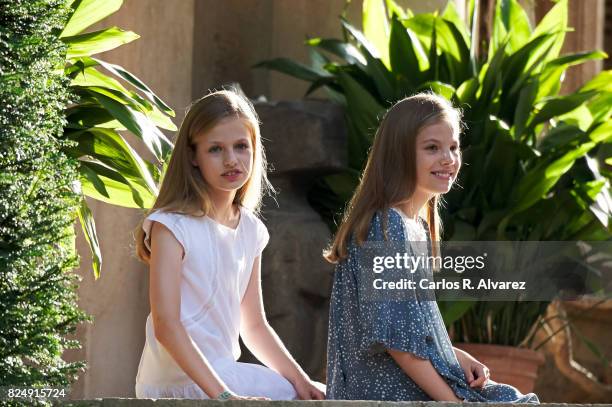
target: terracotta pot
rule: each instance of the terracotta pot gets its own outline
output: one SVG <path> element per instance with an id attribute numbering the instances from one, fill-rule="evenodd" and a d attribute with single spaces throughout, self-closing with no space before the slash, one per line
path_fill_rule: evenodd
<path id="1" fill-rule="evenodd" d="M 533 391 L 539 366 L 543 364 L 545 359 L 543 355 L 530 349 L 526 349 L 507 346 L 483 344 L 461 343 L 456 343 L 455 346 L 469 353 L 475 358 L 486 365 L 490 369 L 491 375 L 491 379 L 497 382 L 509 384 L 517 388 L 523 393 L 528 393 Z"/>

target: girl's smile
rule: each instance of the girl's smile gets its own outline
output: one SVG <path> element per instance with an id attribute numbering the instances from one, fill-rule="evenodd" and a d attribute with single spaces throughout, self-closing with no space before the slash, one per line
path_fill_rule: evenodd
<path id="1" fill-rule="evenodd" d="M 454 173 L 450 172 L 436 171 L 430 173 L 439 179 L 445 181 L 450 181 L 454 179 Z"/>

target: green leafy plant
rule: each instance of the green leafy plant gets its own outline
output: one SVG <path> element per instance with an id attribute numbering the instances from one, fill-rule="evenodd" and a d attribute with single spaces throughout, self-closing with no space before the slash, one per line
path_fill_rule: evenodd
<path id="1" fill-rule="evenodd" d="M 341 171 L 321 177 L 309 195 L 310 202 L 333 229 L 356 185 L 381 114 L 397 100 L 420 91 L 433 91 L 449 99 L 463 110 L 467 128 L 462 136 L 463 166 L 457 186 L 445 196 L 444 240 L 610 240 L 611 199 L 609 166 L 612 137 L 612 71 L 603 71 L 575 92 L 561 95 L 562 80 L 568 67 L 608 56 L 600 51 L 559 55 L 568 27 L 567 0 L 559 0 L 538 25 L 533 29 L 525 11 L 516 0 L 499 0 L 496 4 L 491 38 L 487 38 L 488 48 L 481 50 L 474 34 L 478 29 L 477 4 L 470 0 L 467 25 L 460 17 L 454 1 L 441 13 L 414 14 L 401 8 L 392 0 L 363 0 L 363 32 L 341 18 L 344 39 L 314 38 L 305 41 L 312 57 L 309 65 L 282 58 L 262 62 L 258 66 L 279 71 L 311 83 L 308 93 L 323 87 L 331 99 L 345 105 L 348 125 L 348 166 Z M 546 302 L 480 303 L 440 303 L 445 319 L 457 337 L 467 341 L 515 345 L 523 344 L 547 306 Z"/>
<path id="2" fill-rule="evenodd" d="M 66 362 L 61 358 L 64 350 L 78 347 L 78 342 L 66 338 L 86 316 L 77 307 L 75 266 L 79 263 L 75 248 L 74 220 L 80 196 L 72 190 L 78 179 L 78 163 L 63 152 L 73 143 L 62 139 L 62 130 L 65 123 L 64 109 L 69 100 L 67 81 L 62 71 L 66 46 L 57 37 L 66 21 L 68 11 L 65 0 L 2 0 L 0 4 L 0 124 L 0 282 L 0 383 L 4 386 L 67 386 L 84 366 L 83 362 Z"/>
<path id="3" fill-rule="evenodd" d="M 122 67 L 93 57 L 93 55 L 114 49 L 138 38 L 138 34 L 115 27 L 83 33 L 85 29 L 115 12 L 122 6 L 122 0 L 75 0 L 71 2 L 70 16 L 59 37 L 67 46 L 65 73 L 70 80 L 70 90 L 76 100 L 66 108 L 67 123 L 64 130 L 64 138 L 75 142 L 64 151 L 79 161 L 78 170 L 82 191 L 79 218 L 92 253 L 94 274 L 97 278 L 100 273 L 102 258 L 93 217 L 86 203 L 85 196 L 115 205 L 134 208 L 150 208 L 157 194 L 157 185 L 166 162 L 174 146 L 159 129 L 177 130 L 170 118 L 174 116 L 173 110 L 165 103 L 142 81 Z M 141 157 L 123 135 L 126 130 L 140 139 L 153 158 L 153 162 Z"/>

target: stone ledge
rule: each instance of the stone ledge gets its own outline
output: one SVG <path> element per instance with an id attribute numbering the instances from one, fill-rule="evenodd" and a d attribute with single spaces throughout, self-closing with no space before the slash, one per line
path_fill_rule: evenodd
<path id="1" fill-rule="evenodd" d="M 91 407 L 107 407 L 116 406 L 125 407 L 129 406 L 142 407 L 150 406 L 161 407 L 169 406 L 190 407 L 200 406 L 205 407 L 287 407 L 379 407 L 385 406 L 402 407 L 463 407 L 472 405 L 476 406 L 499 407 L 508 407 L 509 403 L 465 403 L 443 402 L 393 402 L 371 401 L 218 401 L 214 400 L 152 399 L 114 398 L 106 398 L 90 400 L 70 400 L 53 403 L 58 406 Z M 554 403 L 542 403 L 543 407 L 612 407 L 612 404 L 576 404 Z"/>

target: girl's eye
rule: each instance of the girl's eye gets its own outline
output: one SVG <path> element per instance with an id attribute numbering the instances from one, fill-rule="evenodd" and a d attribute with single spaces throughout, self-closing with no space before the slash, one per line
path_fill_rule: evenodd
<path id="1" fill-rule="evenodd" d="M 458 146 L 452 146 L 451 149 L 451 151 L 456 152 L 454 151 L 458 151 L 460 150 Z"/>
<path id="2" fill-rule="evenodd" d="M 435 145 L 430 145 L 425 148 L 428 150 L 433 151 L 437 151 L 437 148 L 439 148 Z"/>
<path id="3" fill-rule="evenodd" d="M 209 153 L 213 153 L 221 151 L 221 147 L 219 146 L 215 146 L 211 147 L 208 151 Z"/>
<path id="4" fill-rule="evenodd" d="M 244 149 L 248 149 L 249 147 L 249 145 L 245 143 L 240 143 L 236 145 L 236 148 L 244 150 Z"/>

